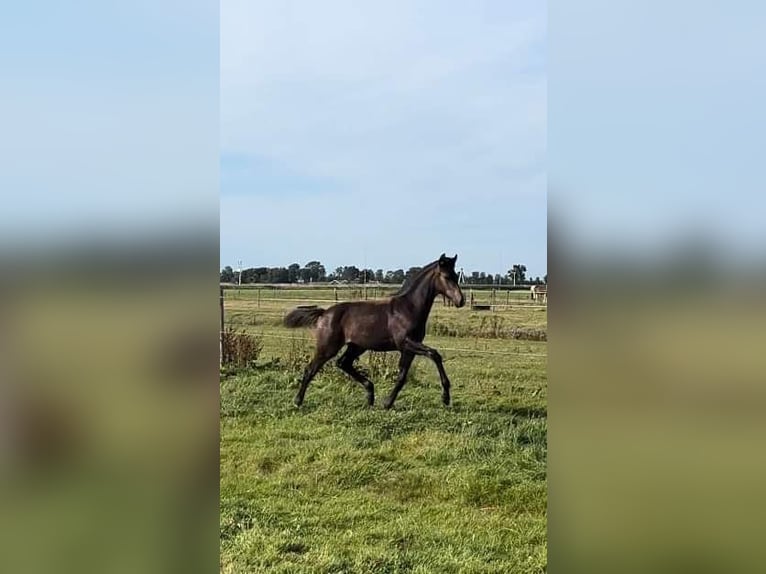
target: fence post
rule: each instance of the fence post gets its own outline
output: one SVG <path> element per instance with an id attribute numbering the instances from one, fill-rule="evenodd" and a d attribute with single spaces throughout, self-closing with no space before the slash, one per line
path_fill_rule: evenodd
<path id="1" fill-rule="evenodd" d="M 224 326 L 224 296 L 223 287 L 219 285 L 219 297 L 220 319 L 219 347 L 219 365 L 223 367 L 223 348 Z"/>

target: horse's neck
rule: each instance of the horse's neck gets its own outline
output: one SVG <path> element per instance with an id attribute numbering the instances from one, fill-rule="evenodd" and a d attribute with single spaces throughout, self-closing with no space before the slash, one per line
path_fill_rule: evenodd
<path id="1" fill-rule="evenodd" d="M 407 301 L 415 313 L 417 320 L 425 321 L 430 313 L 436 294 L 431 278 L 427 275 L 405 295 L 401 297 Z"/>

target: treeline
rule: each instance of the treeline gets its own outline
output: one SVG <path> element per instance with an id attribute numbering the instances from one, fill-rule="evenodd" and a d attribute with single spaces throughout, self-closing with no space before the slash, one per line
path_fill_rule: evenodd
<path id="1" fill-rule="evenodd" d="M 320 283 L 334 281 L 353 283 L 367 283 L 400 284 L 420 271 L 422 267 L 411 267 L 407 270 L 360 269 L 355 266 L 342 266 L 329 273 L 319 261 L 312 261 L 302 267 L 296 262 L 287 267 L 257 267 L 241 269 L 241 282 L 237 272 L 230 266 L 224 267 L 220 273 L 220 282 L 225 283 L 238 283 L 246 284 L 253 283 Z M 547 274 L 543 277 L 527 278 L 525 265 L 516 265 L 504 275 L 475 271 L 464 275 L 465 284 L 529 285 L 547 283 Z"/>

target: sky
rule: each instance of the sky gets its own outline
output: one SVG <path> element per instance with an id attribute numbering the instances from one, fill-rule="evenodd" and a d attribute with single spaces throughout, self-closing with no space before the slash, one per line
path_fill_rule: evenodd
<path id="1" fill-rule="evenodd" d="M 763 3 L 713 3 L 589 0 L 553 3 L 381 2 L 360 4 L 222 1 L 200 0 L 139 0 L 129 3 L 76 0 L 63 4 L 37 1 L 6 3 L 0 23 L 0 60 L 4 81 L 0 96 L 0 248 L 13 250 L 34 240 L 59 242 L 62 234 L 92 228 L 135 235 L 152 223 L 162 229 L 201 217 L 221 224 L 220 264 L 279 265 L 319 259 L 329 268 L 344 264 L 388 268 L 421 265 L 443 253 L 457 254 L 466 271 L 503 271 L 522 262 L 534 276 L 546 273 L 546 202 L 556 209 L 557 225 L 570 231 L 569 238 L 588 246 L 663 252 L 671 239 L 702 231 L 721 238 L 733 254 L 762 254 L 766 240 L 766 174 L 760 158 L 766 135 L 766 79 L 762 28 L 766 7 Z"/>
<path id="2" fill-rule="evenodd" d="M 221 266 L 279 266 L 320 260 L 329 271 L 340 265 L 392 269 L 426 264 L 443 253 L 458 254 L 458 268 L 504 274 L 514 264 L 526 264 L 530 276 L 546 274 L 547 18 L 545 2 L 447 2 L 443 1 L 341 2 L 273 2 L 226 0 L 220 4 L 220 184 Z"/>
<path id="3" fill-rule="evenodd" d="M 219 211 L 219 117 L 219 38 L 218 3 L 208 0 L 179 3 L 165 0 L 137 0 L 127 3 L 80 0 L 65 2 L 32 2 L 5 2 L 0 20 L 0 66 L 3 71 L 3 88 L 0 92 L 0 194 L 4 202 L 0 214 L 0 249 L 16 249 L 38 241 L 43 247 L 81 233 L 132 238 L 144 232 L 218 221 Z"/>
<path id="4" fill-rule="evenodd" d="M 580 253 L 613 250 L 633 256 L 655 258 L 676 244 L 704 236 L 727 250 L 729 257 L 763 260 L 766 243 L 766 178 L 762 158 L 766 135 L 766 60 L 758 55 L 764 53 L 763 26 L 766 4 L 755 2 L 719 3 L 585 0 L 578 2 L 557 2 L 550 12 L 550 96 L 548 101 L 550 149 L 549 162 L 549 201 L 555 208 L 556 228 L 566 229 L 568 245 L 577 245 Z"/>

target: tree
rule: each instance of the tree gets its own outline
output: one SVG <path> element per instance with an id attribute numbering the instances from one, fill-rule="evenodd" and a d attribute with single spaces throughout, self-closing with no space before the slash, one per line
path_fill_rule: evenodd
<path id="1" fill-rule="evenodd" d="M 255 275 L 252 282 L 259 283 L 266 283 L 270 281 L 269 268 L 263 267 L 259 267 L 254 270 Z"/>
<path id="2" fill-rule="evenodd" d="M 288 281 L 291 283 L 295 283 L 300 276 L 299 271 L 300 273 L 300 265 L 297 263 L 292 263 L 288 268 Z"/>
<path id="3" fill-rule="evenodd" d="M 512 278 L 513 285 L 519 285 L 524 283 L 526 278 L 525 275 L 527 269 L 525 265 L 519 264 L 514 264 L 512 269 L 508 271 L 508 275 Z"/>
<path id="4" fill-rule="evenodd" d="M 272 268 L 268 269 L 268 283 L 287 283 L 289 278 L 289 274 L 287 268 L 281 267 L 276 268 Z"/>
<path id="5" fill-rule="evenodd" d="M 302 271 L 306 271 L 302 276 L 305 282 L 320 282 L 325 280 L 326 276 L 326 271 L 323 265 L 318 261 L 309 261 Z"/>
<path id="6" fill-rule="evenodd" d="M 392 272 L 392 283 L 398 284 L 399 283 L 403 283 L 405 278 L 405 273 L 402 269 L 398 269 Z"/>
<path id="7" fill-rule="evenodd" d="M 384 280 L 384 273 L 383 269 L 379 269 L 375 271 L 375 280 L 381 284 Z"/>
<path id="8" fill-rule="evenodd" d="M 259 282 L 259 271 L 266 268 L 258 268 L 260 269 L 252 268 L 249 268 L 241 270 L 241 283 L 245 284 L 250 283 L 254 283 Z"/>
<path id="9" fill-rule="evenodd" d="M 409 268 L 404 277 L 403 281 L 406 282 L 410 280 L 415 276 L 421 271 L 422 267 L 416 266 Z"/>
<path id="10" fill-rule="evenodd" d="M 547 273 L 546 273 L 543 278 L 544 283 L 547 285 Z"/>
<path id="11" fill-rule="evenodd" d="M 347 281 L 352 282 L 356 282 L 360 277 L 360 270 L 355 266 L 348 266 L 342 268 L 342 278 Z"/>
<path id="12" fill-rule="evenodd" d="M 220 283 L 233 283 L 235 280 L 235 274 L 231 266 L 227 266 L 220 272 Z"/>

